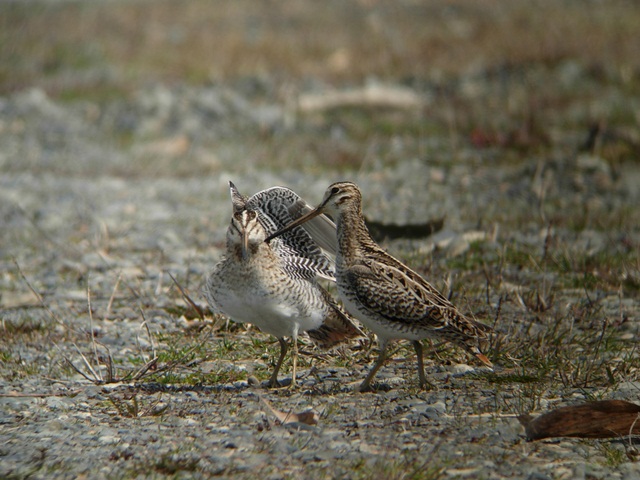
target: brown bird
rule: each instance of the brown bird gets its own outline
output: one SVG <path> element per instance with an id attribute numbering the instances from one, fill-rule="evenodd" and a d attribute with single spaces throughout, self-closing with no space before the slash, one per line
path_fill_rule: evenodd
<path id="1" fill-rule="evenodd" d="M 395 339 L 406 339 L 412 342 L 418 358 L 418 371 L 420 386 L 424 388 L 428 385 L 424 371 L 422 345 L 420 340 L 427 338 L 442 339 L 459 346 L 475 356 L 487 366 L 492 367 L 491 363 L 481 350 L 487 340 L 491 328 L 464 315 L 446 298 L 422 277 L 379 247 L 371 237 L 365 224 L 361 206 L 362 197 L 358 186 L 350 182 L 337 182 L 329 187 L 318 207 L 268 237 L 267 242 L 323 213 L 329 213 L 337 223 L 336 284 L 346 310 L 376 334 L 380 343 L 380 353 L 373 367 L 358 389 L 362 391 L 370 390 L 370 383 L 385 360 L 385 354 L 389 341 Z"/>

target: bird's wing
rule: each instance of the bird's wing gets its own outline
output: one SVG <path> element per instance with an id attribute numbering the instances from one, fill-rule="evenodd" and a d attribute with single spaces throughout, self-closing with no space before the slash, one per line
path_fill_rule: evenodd
<path id="1" fill-rule="evenodd" d="M 304 223 L 302 226 L 311 236 L 316 243 L 326 252 L 330 255 L 335 258 L 337 251 L 337 233 L 335 224 L 326 214 L 321 214 Z M 291 204 L 288 209 L 292 219 L 295 220 L 312 211 L 312 207 L 300 198 L 299 200 Z"/>
<path id="2" fill-rule="evenodd" d="M 276 252 L 291 269 L 294 274 L 299 266 L 305 272 L 312 270 L 320 277 L 335 280 L 334 274 L 335 266 L 332 256 L 334 256 L 337 249 L 336 228 L 334 223 L 325 215 L 321 215 L 295 228 L 279 237 L 279 241 L 272 240 L 272 247 Z M 290 189 L 283 187 L 273 187 L 256 193 L 246 200 L 246 208 L 258 211 L 261 224 L 269 235 L 286 226 L 312 208 L 298 195 Z"/>
<path id="3" fill-rule="evenodd" d="M 415 273 L 416 278 L 400 269 L 390 265 L 365 259 L 349 267 L 346 273 L 347 278 L 359 303 L 368 310 L 391 322 L 435 330 L 449 328 L 452 317 L 462 316 L 449 301 L 433 287 Z"/>

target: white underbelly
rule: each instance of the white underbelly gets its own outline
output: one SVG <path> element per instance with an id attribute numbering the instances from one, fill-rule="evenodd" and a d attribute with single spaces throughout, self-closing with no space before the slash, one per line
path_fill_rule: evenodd
<path id="1" fill-rule="evenodd" d="M 280 338 L 296 335 L 300 332 L 317 328 L 323 324 L 323 316 L 322 312 L 312 309 L 299 308 L 296 302 L 268 294 L 261 294 L 257 292 L 239 292 L 227 291 L 223 294 L 219 294 L 216 302 L 218 309 L 234 321 L 253 324 L 262 331 Z"/>

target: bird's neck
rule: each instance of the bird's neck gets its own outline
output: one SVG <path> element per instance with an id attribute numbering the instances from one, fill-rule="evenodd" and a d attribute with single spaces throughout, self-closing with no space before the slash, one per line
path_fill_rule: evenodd
<path id="1" fill-rule="evenodd" d="M 250 243 L 247 251 L 243 254 L 242 247 L 239 243 L 227 242 L 227 256 L 231 256 L 235 261 L 247 264 L 252 264 L 261 262 L 269 259 L 274 255 L 270 248 L 266 243 Z"/>
<path id="2" fill-rule="evenodd" d="M 343 261 L 347 262 L 355 257 L 362 256 L 369 250 L 376 248 L 376 244 L 371 237 L 366 225 L 360 208 L 354 208 L 345 210 L 340 212 L 336 220 L 339 256 L 341 256 Z"/>

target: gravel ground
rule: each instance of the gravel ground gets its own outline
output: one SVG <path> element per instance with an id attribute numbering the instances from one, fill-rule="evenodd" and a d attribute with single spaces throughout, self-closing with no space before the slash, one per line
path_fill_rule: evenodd
<path id="1" fill-rule="evenodd" d="M 618 398 L 637 402 L 640 391 L 638 356 L 638 265 L 620 265 L 620 290 L 588 290 L 564 281 L 565 275 L 510 262 L 500 267 L 501 288 L 488 289 L 481 264 L 455 267 L 455 261 L 482 243 L 491 272 L 508 245 L 525 245 L 539 253 L 549 243 L 548 223 L 537 218 L 589 213 L 582 228 L 557 227 L 553 238 L 567 258 L 589 250 L 594 255 L 628 246 L 637 253 L 640 240 L 638 217 L 640 166 L 637 160 L 613 166 L 597 155 L 567 153 L 565 143 L 543 161 L 534 154 L 519 162 L 502 161 L 499 150 L 480 155 L 471 147 L 458 147 L 455 161 L 441 160 L 451 154 L 445 138 L 426 139 L 418 146 L 400 135 L 386 147 L 371 139 L 359 164 L 342 169 L 324 161 L 322 146 L 311 156 L 283 145 L 317 134 L 333 145 L 329 157 L 354 150 L 353 141 L 338 127 L 328 131 L 314 116 L 292 119 L 292 111 L 269 95 L 269 83 L 254 97 L 247 86 L 197 88 L 152 86 L 135 94 L 130 101 L 60 103 L 36 88 L 0 98 L 0 294 L 3 334 L 0 343 L 0 478 L 195 478 L 215 476 L 239 478 L 431 478 L 640 479 L 640 465 L 624 439 L 609 441 L 556 439 L 527 444 L 515 415 L 598 398 Z M 254 384 L 253 375 L 266 379 L 276 347 L 268 336 L 208 316 L 201 330 L 169 276 L 173 275 L 201 305 L 200 284 L 221 253 L 229 214 L 228 179 L 248 194 L 276 184 L 290 186 L 314 204 L 330 182 L 343 178 L 357 181 L 365 194 L 365 211 L 378 221 L 421 222 L 446 216 L 445 229 L 432 239 L 386 241 L 385 245 L 442 287 L 456 292 L 456 301 L 496 327 L 500 335 L 538 337 L 556 318 L 564 320 L 591 298 L 598 306 L 595 317 L 615 323 L 625 357 L 606 357 L 616 378 L 582 385 L 556 378 L 544 382 L 488 381 L 489 374 L 452 349 L 427 357 L 427 373 L 437 387 L 427 392 L 416 390 L 415 360 L 408 349 L 395 354 L 378 376 L 386 388 L 376 393 L 356 394 L 352 388 L 364 378 L 373 356 L 364 343 L 327 355 L 305 346 L 300 390 L 266 390 Z M 179 363 L 173 382 L 159 374 L 128 382 L 94 385 L 68 366 L 66 358 L 88 375 L 80 351 L 104 376 L 107 351 L 120 369 L 138 368 L 156 352 L 165 353 L 184 345 L 198 349 L 193 363 Z M 535 315 L 518 294 L 548 281 L 555 305 L 547 314 Z M 279 423 L 261 397 L 282 412 L 316 411 L 318 424 Z M 599 215 L 622 218 L 618 231 L 596 228 Z M 222 381 L 197 382 L 188 375 L 214 372 Z M 500 372 L 518 370 L 496 349 Z M 563 132 L 566 144 L 577 145 L 585 132 Z M 562 80 L 572 65 L 567 64 L 553 73 Z M 576 315 L 575 330 L 590 332 Z M 94 356 L 91 331 L 99 343 Z M 284 158 L 267 159 L 280 151 Z M 428 100 L 430 91 L 417 91 Z"/>

